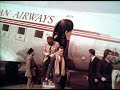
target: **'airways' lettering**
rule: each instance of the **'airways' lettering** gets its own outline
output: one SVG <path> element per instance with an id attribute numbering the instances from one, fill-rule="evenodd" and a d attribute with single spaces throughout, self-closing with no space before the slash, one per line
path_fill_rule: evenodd
<path id="1" fill-rule="evenodd" d="M 19 10 L 13 17 L 14 19 L 15 15 L 17 19 L 19 16 Z"/>
<path id="2" fill-rule="evenodd" d="M 44 15 L 40 14 L 42 15 L 33 13 L 26 12 L 22 12 L 18 11 L 18 12 L 14 14 L 13 18 L 23 19 L 26 20 L 31 21 L 29 20 L 40 22 L 51 24 L 53 21 L 55 17 L 55 16 Z M 3 12 L 2 10 L 0 13 L 2 14 Z M 8 16 L 8 11 L 7 14 Z"/>
<path id="3" fill-rule="evenodd" d="M 45 22 L 48 17 L 49 19 L 49 16 L 45 15 L 44 14 L 44 18 L 43 22 Z"/>
<path id="4" fill-rule="evenodd" d="M 27 17 L 29 14 L 30 13 L 26 12 L 23 17 L 22 19 L 24 19 L 24 17 L 27 21 Z"/>
<path id="5" fill-rule="evenodd" d="M 53 18 L 55 18 L 55 16 L 51 16 L 50 19 L 51 20 L 47 22 L 50 24 L 53 22 Z"/>
<path id="6" fill-rule="evenodd" d="M 2 10 L 0 12 L 0 16 L 8 16 L 10 14 L 11 10 L 4 10 L 6 11 Z"/>
<path id="7" fill-rule="evenodd" d="M 30 20 L 34 20 L 38 15 L 39 14 L 30 13 L 29 21 Z"/>

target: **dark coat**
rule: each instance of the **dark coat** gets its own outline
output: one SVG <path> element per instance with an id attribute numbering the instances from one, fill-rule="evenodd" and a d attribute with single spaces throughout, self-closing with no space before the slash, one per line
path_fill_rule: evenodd
<path id="1" fill-rule="evenodd" d="M 99 88 L 106 89 L 112 89 L 112 79 L 111 74 L 112 76 L 112 71 L 113 67 L 111 63 L 109 63 L 105 60 L 104 59 L 100 61 L 97 68 L 97 75 L 99 79 L 100 83 L 99 84 Z M 103 82 L 102 80 L 101 82 L 101 77 L 104 77 L 108 80 Z"/>
<path id="2" fill-rule="evenodd" d="M 97 76 L 97 67 L 100 60 L 99 58 L 95 57 L 92 62 L 89 63 L 89 67 L 88 71 L 89 69 L 88 74 L 88 79 L 89 87 L 90 89 L 94 89 L 97 88 L 97 83 L 95 83 L 95 79 L 99 78 Z"/>

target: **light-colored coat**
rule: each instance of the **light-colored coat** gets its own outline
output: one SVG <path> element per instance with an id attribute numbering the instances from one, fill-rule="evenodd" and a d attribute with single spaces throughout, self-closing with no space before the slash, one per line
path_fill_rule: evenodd
<path id="1" fill-rule="evenodd" d="M 31 77 L 35 76 L 35 63 L 32 55 L 29 55 L 26 60 L 26 69 L 25 76 L 27 77 Z"/>
<path id="2" fill-rule="evenodd" d="M 64 75 L 59 74 L 59 75 L 55 73 L 55 69 L 56 69 L 55 63 L 57 59 L 56 60 L 56 56 L 52 57 L 49 65 L 48 68 L 46 76 L 46 78 L 49 78 L 49 76 L 53 68 L 53 81 L 56 82 L 60 82 L 61 76 L 67 76 L 68 66 L 68 64 L 65 59 L 63 59 L 64 61 L 65 66 L 64 67 Z M 61 68 L 62 65 L 60 65 L 60 68 Z M 60 71 L 61 72 L 62 69 L 60 69 Z M 59 62 L 59 64 L 60 64 L 60 63 Z"/>
<path id="3" fill-rule="evenodd" d="M 47 54 L 49 54 L 50 45 L 47 43 L 46 42 L 43 49 L 44 57 L 43 62 L 44 62 L 48 59 Z M 51 57 L 53 57 L 54 56 L 56 52 L 58 47 L 59 47 L 59 43 L 55 41 L 54 42 L 51 48 L 50 58 Z"/>

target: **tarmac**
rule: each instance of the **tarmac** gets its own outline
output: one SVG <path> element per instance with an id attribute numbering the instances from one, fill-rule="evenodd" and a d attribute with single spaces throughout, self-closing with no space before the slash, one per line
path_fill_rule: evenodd
<path id="1" fill-rule="evenodd" d="M 85 78 L 86 74 L 85 76 L 86 73 L 81 72 L 77 71 L 72 71 L 71 69 L 70 74 L 70 81 L 69 85 L 67 84 L 65 88 L 66 89 L 87 89 L 88 83 L 86 77 Z M 19 72 L 19 79 L 16 79 L 18 80 L 13 82 L 12 80 L 11 82 L 7 80 L 6 76 L 4 75 L 6 74 L 0 74 L 0 89 L 28 89 L 26 88 L 26 84 L 27 80 L 25 76 L 24 78 L 24 73 L 23 72 Z M 53 83 L 49 82 L 48 86 L 47 84 L 46 86 L 45 81 L 42 86 L 37 84 L 36 80 L 35 82 L 32 89 L 55 89 L 55 87 Z M 5 71 L 1 72 L 0 73 L 5 73 L 3 72 Z"/>

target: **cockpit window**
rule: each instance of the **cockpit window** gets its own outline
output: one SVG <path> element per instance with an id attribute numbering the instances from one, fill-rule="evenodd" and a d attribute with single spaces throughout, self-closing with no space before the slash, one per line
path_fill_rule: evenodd
<path id="1" fill-rule="evenodd" d="M 19 27 L 18 30 L 18 34 L 23 34 L 23 36 L 25 32 L 25 28 L 21 27 Z"/>
<path id="2" fill-rule="evenodd" d="M 43 36 L 43 31 L 36 30 L 35 33 L 34 37 L 42 38 Z"/>
<path id="3" fill-rule="evenodd" d="M 2 30 L 4 31 L 8 31 L 9 29 L 9 25 L 3 24 L 3 26 Z"/>

